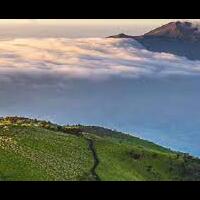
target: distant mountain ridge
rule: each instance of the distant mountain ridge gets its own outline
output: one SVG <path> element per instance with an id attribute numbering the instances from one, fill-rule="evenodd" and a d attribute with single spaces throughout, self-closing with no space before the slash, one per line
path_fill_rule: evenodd
<path id="1" fill-rule="evenodd" d="M 187 57 L 188 59 L 195 60 L 200 60 L 200 32 L 198 27 L 194 25 L 190 22 L 182 22 L 179 21 L 175 22 L 171 22 L 155 29 L 143 35 L 139 36 L 135 36 L 127 35 L 123 33 L 118 34 L 118 35 L 111 36 L 108 38 L 131 38 L 136 40 L 142 44 L 145 48 L 151 51 L 158 52 L 163 52 L 175 54 L 175 55 Z"/>
<path id="2" fill-rule="evenodd" d="M 196 41 L 200 40 L 200 33 L 198 27 L 194 26 L 191 22 L 183 22 L 177 21 L 179 22 L 171 22 L 167 24 L 153 30 L 143 35 L 146 36 L 150 36 L 159 37 L 157 36 L 163 37 L 177 39 L 191 41 Z"/>

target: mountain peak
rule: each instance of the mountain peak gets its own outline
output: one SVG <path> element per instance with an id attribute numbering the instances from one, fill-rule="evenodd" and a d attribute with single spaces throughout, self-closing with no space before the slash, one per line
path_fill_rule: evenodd
<path id="1" fill-rule="evenodd" d="M 123 33 L 120 33 L 120 34 L 108 37 L 109 38 L 127 38 L 140 39 L 144 37 L 145 38 L 165 38 L 182 40 L 189 41 L 195 41 L 199 40 L 200 42 L 200 32 L 199 28 L 190 22 L 186 21 L 185 22 L 179 21 L 175 21 L 177 22 L 169 22 L 169 23 L 155 29 L 141 36 L 135 36 L 127 35 Z"/>
<path id="2" fill-rule="evenodd" d="M 107 37 L 109 38 L 133 38 L 133 36 L 127 35 L 123 33 L 120 33 L 120 34 L 112 36 Z"/>
<path id="3" fill-rule="evenodd" d="M 162 52 L 171 53 L 179 56 L 183 56 L 189 59 L 194 60 L 200 60 L 200 30 L 197 25 L 194 24 L 190 22 L 177 21 L 175 22 L 171 22 L 155 29 L 143 35 L 137 36 L 132 36 L 121 33 L 121 34 L 116 35 L 108 37 L 109 38 L 130 38 L 134 39 L 144 46 L 147 50 L 155 52 Z"/>
<path id="4" fill-rule="evenodd" d="M 195 41 L 199 39 L 200 39 L 200 33 L 198 27 L 196 27 L 190 22 L 182 22 L 179 21 L 175 22 L 171 22 L 153 30 L 145 34 L 144 35 L 144 36 L 149 37 L 149 36 L 154 37 L 162 37 L 175 39 L 190 40 Z"/>

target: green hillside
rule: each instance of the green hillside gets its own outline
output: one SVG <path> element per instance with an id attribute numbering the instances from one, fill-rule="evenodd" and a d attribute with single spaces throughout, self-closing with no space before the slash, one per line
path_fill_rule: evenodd
<path id="1" fill-rule="evenodd" d="M 16 117 L 0 118 L 0 180 L 4 181 L 13 180 L 42 180 L 46 181 L 51 180 L 87 180 L 107 181 L 114 180 L 200 180 L 200 160 L 187 154 L 172 151 L 147 141 L 128 135 L 122 133 L 99 127 L 89 126 L 61 126 L 48 122 Z"/>

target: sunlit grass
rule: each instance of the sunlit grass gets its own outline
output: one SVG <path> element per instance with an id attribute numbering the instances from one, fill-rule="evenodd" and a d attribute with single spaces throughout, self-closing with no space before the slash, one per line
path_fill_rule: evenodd
<path id="1" fill-rule="evenodd" d="M 79 125 L 73 126 L 60 126 L 49 122 L 19 118 L 8 118 L 4 119 L 0 119 L 0 180 L 4 181 L 11 180 L 56 180 L 60 181 L 69 180 L 97 180 L 97 175 L 99 180 L 120 180 L 124 181 L 129 180 L 139 181 L 158 180 L 200 180 L 200 160 L 189 155 L 178 152 L 175 152 L 141 139 L 114 131 L 98 127 L 88 127 Z M 95 162 L 95 158 L 98 163 L 93 172 L 92 171 Z M 88 142 L 92 142 L 93 150 Z"/>

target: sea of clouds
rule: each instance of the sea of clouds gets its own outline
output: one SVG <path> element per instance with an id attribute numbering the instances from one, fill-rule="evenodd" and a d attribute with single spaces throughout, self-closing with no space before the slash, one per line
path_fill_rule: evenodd
<path id="1" fill-rule="evenodd" d="M 200 136 L 199 132 L 200 128 L 200 96 L 199 89 L 200 81 L 199 77 L 200 73 L 200 61 L 193 61 L 172 54 L 151 52 L 147 50 L 134 40 L 130 39 L 117 39 L 99 38 L 77 39 L 55 38 L 20 38 L 0 41 L 0 116 L 14 115 L 45 119 L 61 124 L 69 123 L 74 124 L 78 123 L 83 124 L 103 126 L 135 134 L 138 136 L 177 150 L 181 150 L 187 152 L 200 156 L 199 146 Z"/>
<path id="2" fill-rule="evenodd" d="M 58 80 L 62 81 L 71 78 L 98 80 L 104 80 L 113 77 L 133 78 L 146 77 L 164 77 L 172 75 L 180 76 L 193 75 L 200 75 L 200 61 L 191 61 L 185 58 L 166 53 L 157 53 L 149 51 L 144 48 L 137 42 L 131 39 L 117 39 L 99 38 L 77 39 L 55 38 L 35 39 L 37 38 L 29 38 L 25 39 L 18 39 L 2 40 L 0 43 L 0 83 L 13 81 L 23 83 L 29 81 L 41 84 L 47 82 L 48 84 L 53 83 Z"/>

